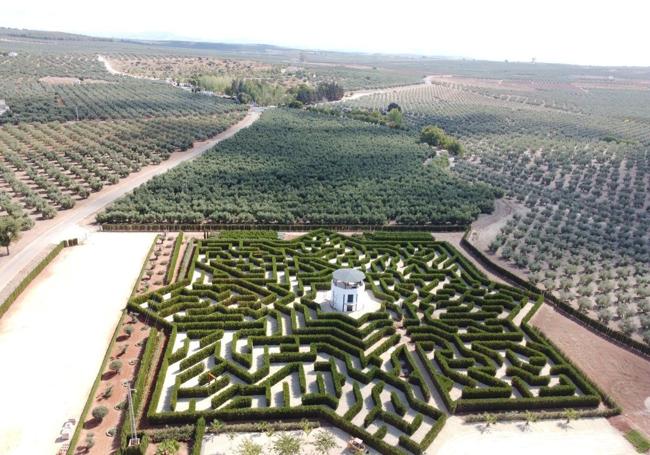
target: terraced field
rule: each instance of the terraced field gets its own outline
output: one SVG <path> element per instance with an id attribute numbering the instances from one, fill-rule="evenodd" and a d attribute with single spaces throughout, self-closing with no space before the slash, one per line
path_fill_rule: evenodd
<path id="1" fill-rule="evenodd" d="M 291 241 L 278 240 L 268 233 L 229 233 L 199 241 L 181 261 L 181 282 L 131 300 L 128 307 L 171 332 L 146 415 L 150 425 L 193 423 L 200 417 L 228 422 L 274 419 L 318 418 L 329 422 L 386 454 L 422 453 L 439 433 L 449 413 L 566 408 L 596 408 L 604 404 L 599 392 L 527 322 L 541 302 L 539 296 L 489 281 L 449 244 L 436 241 L 427 233 L 377 233 L 349 237 L 326 231 L 314 231 Z M 327 298 L 332 271 L 341 267 L 353 267 L 366 272 L 366 288 L 375 307 L 370 312 L 347 315 L 331 311 Z"/>

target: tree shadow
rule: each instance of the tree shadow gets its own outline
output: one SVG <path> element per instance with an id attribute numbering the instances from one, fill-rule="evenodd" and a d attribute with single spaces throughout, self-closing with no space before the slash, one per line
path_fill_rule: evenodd
<path id="1" fill-rule="evenodd" d="M 108 371 L 102 374 L 101 379 L 105 381 L 106 380 L 108 380 L 116 376 L 117 374 L 117 372 L 110 370 L 112 371 Z"/>
<path id="2" fill-rule="evenodd" d="M 519 423 L 521 424 L 517 424 L 517 427 L 521 430 L 519 431 L 526 432 L 531 431 L 531 425 L 528 423 Z"/>
<path id="3" fill-rule="evenodd" d="M 84 423 L 83 428 L 86 430 L 92 429 L 97 427 L 100 425 L 101 421 L 101 420 L 94 418 L 92 418 Z"/>

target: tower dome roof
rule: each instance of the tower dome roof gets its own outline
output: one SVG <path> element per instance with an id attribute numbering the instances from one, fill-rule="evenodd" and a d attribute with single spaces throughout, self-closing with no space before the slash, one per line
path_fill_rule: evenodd
<path id="1" fill-rule="evenodd" d="M 365 277 L 364 273 L 358 270 L 349 268 L 342 268 L 334 271 L 332 276 L 334 280 L 343 282 L 354 283 L 363 281 Z"/>

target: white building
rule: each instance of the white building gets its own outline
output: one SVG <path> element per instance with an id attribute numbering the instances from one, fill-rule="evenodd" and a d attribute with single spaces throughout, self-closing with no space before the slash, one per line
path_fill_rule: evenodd
<path id="1" fill-rule="evenodd" d="M 347 312 L 353 312 L 363 310 L 365 299 L 362 298 L 365 289 L 364 282 L 365 274 L 358 270 L 347 268 L 339 269 L 333 272 L 331 288 L 331 306 L 338 311 Z"/>

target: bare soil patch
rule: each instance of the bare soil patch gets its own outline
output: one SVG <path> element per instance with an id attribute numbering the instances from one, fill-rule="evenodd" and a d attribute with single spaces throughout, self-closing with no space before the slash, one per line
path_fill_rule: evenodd
<path id="1" fill-rule="evenodd" d="M 531 320 L 532 324 L 540 329 L 586 373 L 591 379 L 617 402 L 623 411 L 622 416 L 614 421 L 619 427 L 621 420 L 650 436 L 650 410 L 647 405 L 646 400 L 650 403 L 650 361 L 610 342 L 576 322 L 564 316 L 548 305 L 543 305 Z"/>
<path id="2" fill-rule="evenodd" d="M 39 79 L 39 82 L 44 83 L 50 85 L 70 85 L 93 84 L 106 84 L 110 82 L 104 80 L 90 79 L 81 79 L 74 77 L 63 77 L 47 76 Z"/>
<path id="3" fill-rule="evenodd" d="M 524 214 L 529 210 L 526 207 L 514 201 L 507 199 L 499 199 L 495 201 L 495 210 L 490 214 L 481 214 L 476 221 L 472 223 L 472 231 L 470 234 L 470 239 L 475 246 L 481 250 L 486 251 L 489 245 L 494 239 L 505 225 L 509 219 L 517 213 Z"/>
<path id="4" fill-rule="evenodd" d="M 123 385 L 125 381 L 134 382 L 140 358 L 150 330 L 141 320 L 127 316 L 119 324 L 121 331 L 130 326 L 133 331 L 130 336 L 118 336 L 117 341 L 112 348 L 109 363 L 113 361 L 119 361 L 123 364 L 118 373 L 108 370 L 108 364 L 106 371 L 102 376 L 100 384 L 95 394 L 91 410 L 99 406 L 105 406 L 108 410 L 108 415 L 99 422 L 90 415 L 86 416 L 86 420 L 82 422 L 83 428 L 75 453 L 84 454 L 105 454 L 112 453 L 119 448 L 118 433 L 117 428 L 122 426 L 126 411 L 115 409 L 117 405 L 127 400 L 127 388 Z M 93 432 L 95 444 L 90 450 L 84 446 L 87 434 Z M 114 436 L 108 433 L 112 428 Z"/>

